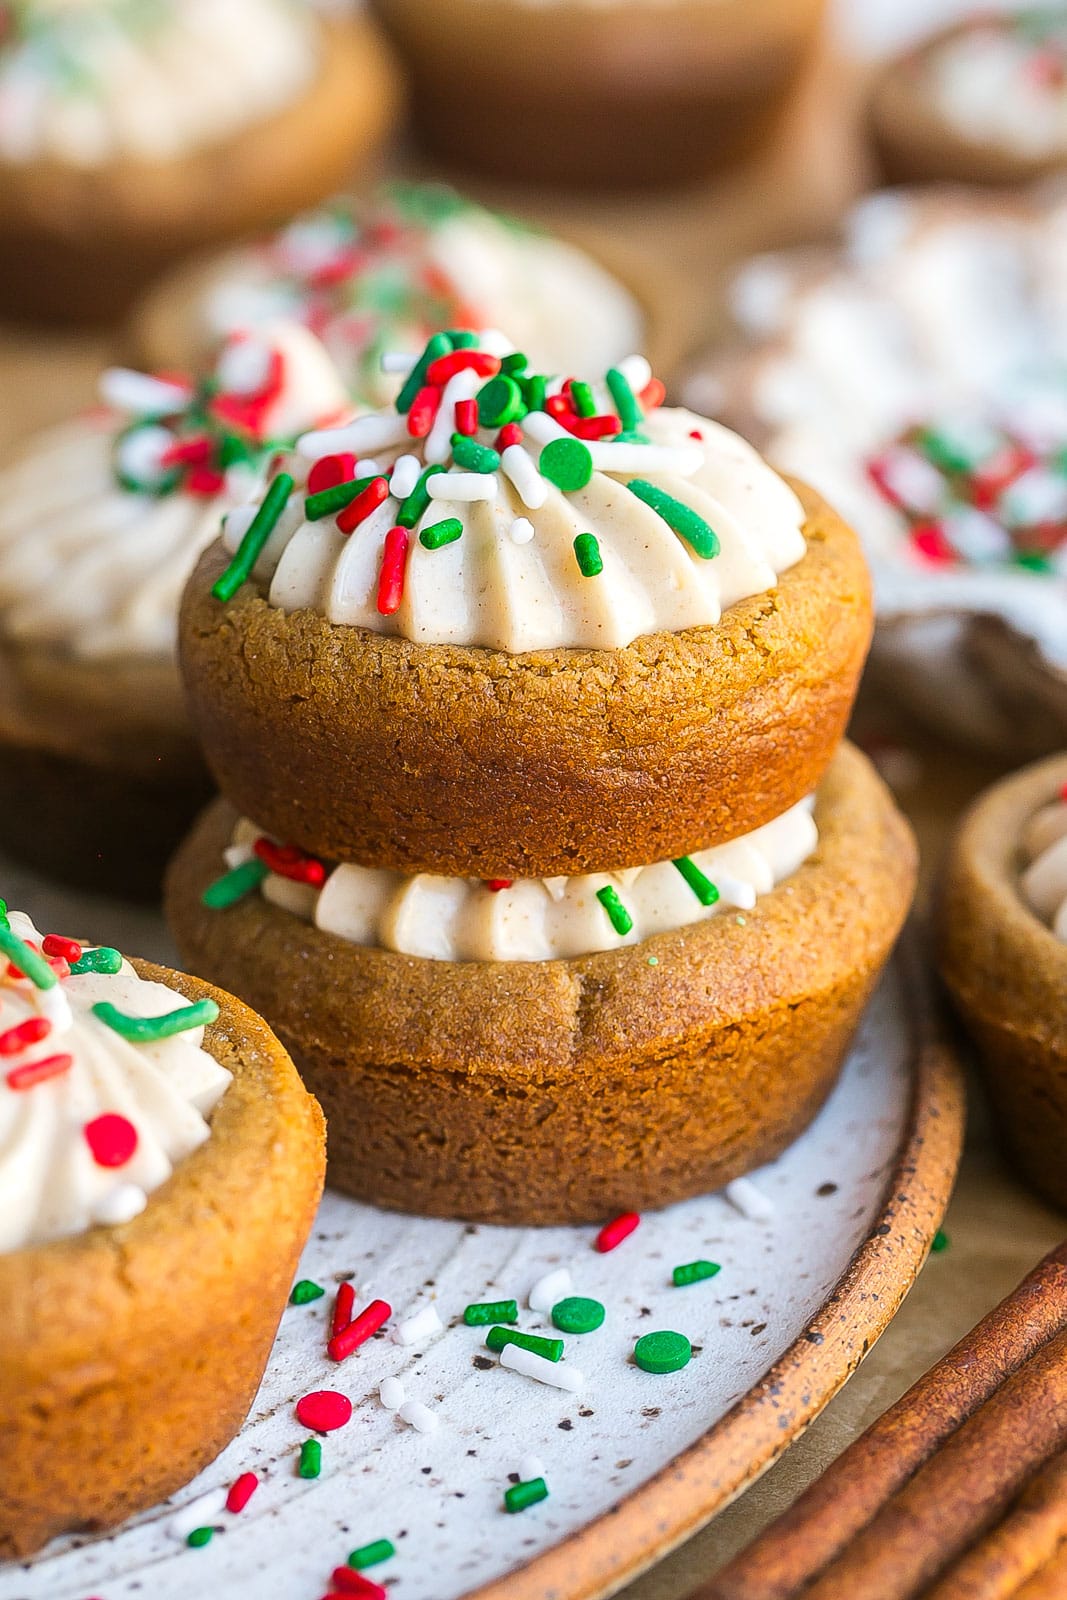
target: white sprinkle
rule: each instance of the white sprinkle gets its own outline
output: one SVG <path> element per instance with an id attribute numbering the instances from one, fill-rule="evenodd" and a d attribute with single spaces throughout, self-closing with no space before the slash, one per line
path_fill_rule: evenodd
<path id="1" fill-rule="evenodd" d="M 756 888 L 751 884 L 725 873 L 716 871 L 715 885 L 719 892 L 720 902 L 742 910 L 753 910 L 757 902 Z"/>
<path id="2" fill-rule="evenodd" d="M 530 1309 L 537 1311 L 547 1311 L 573 1291 L 573 1281 L 569 1271 L 565 1266 L 549 1272 L 538 1280 L 529 1292 L 528 1303 Z"/>
<path id="3" fill-rule="evenodd" d="M 744 1216 L 749 1220 L 758 1221 L 767 1221 L 775 1215 L 775 1209 L 772 1203 L 749 1178 L 741 1177 L 727 1184 L 723 1192 L 726 1199 Z"/>
<path id="4" fill-rule="evenodd" d="M 521 517 L 515 519 L 511 524 L 509 531 L 512 541 L 518 545 L 524 545 L 529 543 L 533 540 L 535 532 L 533 525 L 527 518 Z"/>
<path id="5" fill-rule="evenodd" d="M 409 441 L 406 416 L 391 412 L 381 412 L 361 416 L 339 428 L 312 431 L 301 436 L 296 443 L 299 455 L 313 460 L 329 454 L 350 451 L 360 457 L 366 453 L 391 448 Z"/>
<path id="6" fill-rule="evenodd" d="M 513 1344 L 507 1344 L 500 1353 L 500 1364 L 544 1384 L 575 1393 L 580 1391 L 584 1384 L 584 1375 L 577 1369 L 563 1362 L 555 1363 L 536 1353 Z"/>
<path id="7" fill-rule="evenodd" d="M 651 365 L 644 356 L 634 354 L 617 363 L 617 369 L 627 381 L 634 393 L 638 394 L 645 389 L 651 380 L 653 375 Z"/>
<path id="8" fill-rule="evenodd" d="M 478 348 L 487 353 L 502 358 L 514 352 L 515 346 L 505 333 L 498 329 L 486 329 L 480 331 L 478 335 L 479 344 Z"/>
<path id="9" fill-rule="evenodd" d="M 528 509 L 539 509 L 545 502 L 548 492 L 548 486 L 531 457 L 521 444 L 516 443 L 505 448 L 501 456 L 501 468 Z"/>
<path id="10" fill-rule="evenodd" d="M 671 473 L 688 478 L 699 470 L 705 460 L 704 451 L 697 445 L 677 447 L 594 441 L 588 445 L 595 470 L 610 473 L 630 473 L 643 476 L 652 473 Z"/>
<path id="11" fill-rule="evenodd" d="M 421 475 L 422 467 L 419 458 L 412 454 L 402 454 L 395 461 L 389 483 L 391 495 L 398 500 L 404 500 L 412 493 Z"/>
<path id="12" fill-rule="evenodd" d="M 483 381 L 470 369 L 463 369 L 449 380 L 444 389 L 436 417 L 423 446 L 423 455 L 427 465 L 441 465 L 449 461 L 452 451 L 452 435 L 455 431 L 455 406 L 458 401 L 474 399 Z"/>
<path id="13" fill-rule="evenodd" d="M 255 395 L 262 391 L 270 376 L 272 361 L 272 350 L 269 344 L 255 338 L 237 337 L 230 341 L 220 354 L 216 368 L 216 376 L 223 390 L 246 396 Z"/>
<path id="14" fill-rule="evenodd" d="M 228 869 L 233 870 L 254 858 L 254 849 L 249 845 L 235 843 L 226 847 L 223 852 L 223 858 Z"/>
<path id="15" fill-rule="evenodd" d="M 429 1340 L 442 1330 L 443 1325 L 435 1304 L 428 1304 L 412 1315 L 394 1326 L 392 1337 L 395 1342 L 405 1347 Z"/>
<path id="16" fill-rule="evenodd" d="M 130 1221 L 144 1211 L 147 1204 L 147 1197 L 143 1189 L 132 1183 L 119 1183 L 97 1202 L 92 1212 L 93 1221 L 98 1225 L 117 1226 Z"/>
<path id="17" fill-rule="evenodd" d="M 162 456 L 175 442 L 175 434 L 161 425 L 147 424 L 132 431 L 120 439 L 116 451 L 116 465 L 122 475 L 149 488 L 163 481 L 167 471 L 162 464 Z"/>
<path id="18" fill-rule="evenodd" d="M 236 507 L 225 515 L 222 526 L 222 537 L 224 545 L 231 553 L 236 551 L 252 523 L 260 508 L 258 503 L 253 502 Z"/>
<path id="19" fill-rule="evenodd" d="M 228 1491 L 220 1488 L 203 1494 L 176 1511 L 166 1522 L 166 1533 L 176 1541 L 183 1541 L 197 1528 L 213 1524 L 224 1510 Z"/>
<path id="20" fill-rule="evenodd" d="M 381 1404 L 390 1411 L 398 1411 L 405 1401 L 405 1391 L 404 1386 L 400 1379 L 394 1376 L 388 1376 L 381 1381 L 379 1388 L 379 1396 Z"/>
<path id="21" fill-rule="evenodd" d="M 49 989 L 33 989 L 34 996 L 39 1014 L 46 1018 L 51 1024 L 52 1037 L 68 1032 L 73 1025 L 73 1017 L 69 1001 L 60 983 L 58 983 Z"/>
<path id="22" fill-rule="evenodd" d="M 398 1414 L 400 1418 L 421 1433 L 429 1434 L 437 1430 L 440 1421 L 439 1416 L 419 1400 L 406 1401 L 399 1407 Z"/>
<path id="23" fill-rule="evenodd" d="M 431 477 L 426 484 L 431 499 L 462 503 L 494 500 L 499 490 L 499 479 L 495 473 L 447 472 Z"/>
<path id="24" fill-rule="evenodd" d="M 105 403 L 122 411 L 138 415 L 167 415 L 186 409 L 192 398 L 192 392 L 188 387 L 125 368 L 113 367 L 104 371 L 98 382 L 98 392 Z"/>
<path id="25" fill-rule="evenodd" d="M 521 425 L 524 433 L 542 446 L 559 438 L 569 439 L 575 437 L 543 411 L 529 411 L 522 420 Z"/>
<path id="26" fill-rule="evenodd" d="M 527 1454 L 521 1459 L 518 1469 L 521 1482 L 529 1482 L 546 1476 L 546 1470 L 540 1457 L 532 1454 Z"/>
<path id="27" fill-rule="evenodd" d="M 414 369 L 418 358 L 405 352 L 393 351 L 387 351 L 382 354 L 380 360 L 380 368 L 383 373 L 407 376 Z"/>
<path id="28" fill-rule="evenodd" d="M 356 473 L 357 477 L 380 476 L 387 475 L 387 470 L 382 467 L 378 461 L 369 457 L 364 460 L 357 460 Z"/>

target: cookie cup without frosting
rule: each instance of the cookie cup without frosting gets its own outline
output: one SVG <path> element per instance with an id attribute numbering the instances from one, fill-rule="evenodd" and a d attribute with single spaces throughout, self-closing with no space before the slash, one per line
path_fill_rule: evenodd
<path id="1" fill-rule="evenodd" d="M 228 559 L 218 543 L 203 556 L 182 599 L 179 650 L 192 720 L 223 794 L 267 831 L 325 858 L 397 870 L 489 878 L 554 876 L 615 869 L 677 857 L 736 838 L 781 814 L 816 786 L 842 737 L 871 635 L 871 599 L 867 571 L 856 537 L 816 494 L 795 484 L 805 503 L 807 553 L 771 590 L 731 606 L 716 625 L 645 636 L 625 648 L 599 651 L 567 648 L 513 655 L 480 647 L 420 644 L 329 621 L 310 609 L 284 614 L 248 583 L 224 606 L 209 591 Z"/>
<path id="2" fill-rule="evenodd" d="M 940 891 L 936 922 L 940 968 L 967 1028 L 976 1043 L 997 1122 L 1007 1148 L 1030 1183 L 1051 1203 L 1067 1209 L 1067 981 L 1067 949 L 1024 903 L 1019 890 L 1019 842 L 1026 824 L 1043 805 L 1053 800 L 1067 782 L 1067 755 L 1058 755 L 993 785 L 969 810 L 955 838 Z"/>
<path id="3" fill-rule="evenodd" d="M 713 1189 L 778 1154 L 810 1121 L 833 1085 L 860 1013 L 906 915 L 915 881 L 915 852 L 910 830 L 864 757 L 845 745 L 821 787 L 816 812 L 821 839 L 814 857 L 743 917 L 729 912 L 612 952 L 545 962 L 450 963 L 345 943 L 254 895 L 224 913 L 205 910 L 199 896 L 217 873 L 235 818 L 223 801 L 211 806 L 175 859 L 168 878 L 167 913 L 185 961 L 238 991 L 268 1015 L 328 1115 L 331 1184 L 362 1199 L 402 1210 L 510 1224 L 590 1222 L 620 1209 L 658 1207 Z"/>
<path id="4" fill-rule="evenodd" d="M 181 1164 L 132 1222 L 0 1255 L 0 1300 L 5 1324 L 0 1376 L 0 1558 L 26 1555 L 60 1532 L 106 1528 L 155 1504 L 194 1477 L 237 1433 L 255 1396 L 322 1190 L 324 1162 L 323 1114 L 302 1085 L 285 1051 L 262 1020 L 229 995 L 182 974 L 136 961 L 139 976 L 169 985 L 192 1002 L 210 996 L 220 1007 L 219 1019 L 206 1030 L 204 1046 L 234 1077 L 211 1117 L 211 1137 Z"/>

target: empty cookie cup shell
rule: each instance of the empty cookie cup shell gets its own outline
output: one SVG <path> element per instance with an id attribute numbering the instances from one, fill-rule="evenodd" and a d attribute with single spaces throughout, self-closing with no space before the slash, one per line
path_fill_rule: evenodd
<path id="1" fill-rule="evenodd" d="M 193 1478 L 236 1435 L 254 1399 L 322 1190 L 324 1159 L 323 1117 L 270 1028 L 233 997 L 185 975 L 137 961 L 139 976 L 164 983 L 193 1001 L 211 997 L 219 1006 L 219 1019 L 206 1030 L 205 1047 L 234 1077 L 211 1117 L 211 1135 L 150 1198 L 146 1210 L 125 1225 L 98 1227 L 75 1237 L 0 1254 L 0 1301 L 5 1313 L 4 1352 L 0 1370 L 0 1558 L 25 1556 L 59 1533 L 105 1529 L 155 1505 Z"/>

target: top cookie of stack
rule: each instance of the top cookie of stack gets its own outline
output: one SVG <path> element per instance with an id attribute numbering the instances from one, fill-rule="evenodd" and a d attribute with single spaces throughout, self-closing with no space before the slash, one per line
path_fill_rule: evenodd
<path id="1" fill-rule="evenodd" d="M 320 857 L 385 868 L 482 878 L 549 877 L 636 866 L 714 847 L 778 817 L 815 788 L 842 734 L 871 632 L 868 576 L 855 537 L 814 493 L 787 485 L 735 434 L 687 411 L 662 408 L 663 390 L 639 356 L 608 372 L 603 384 L 545 379 L 497 334 L 438 333 L 410 366 L 396 406 L 305 437 L 260 504 L 230 514 L 223 540 L 203 557 L 182 606 L 181 653 L 192 712 L 222 790 L 268 832 Z"/>

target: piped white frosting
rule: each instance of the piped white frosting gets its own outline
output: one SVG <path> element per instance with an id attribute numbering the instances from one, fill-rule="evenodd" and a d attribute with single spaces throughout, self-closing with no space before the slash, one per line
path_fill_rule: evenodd
<path id="1" fill-rule="evenodd" d="M 188 1005 L 184 997 L 163 984 L 143 980 L 125 960 L 119 973 L 67 976 L 56 989 L 40 991 L 27 980 L 0 980 L 0 1036 L 31 1018 L 51 1018 L 51 1030 L 43 1040 L 0 1058 L 0 1253 L 83 1233 L 94 1225 L 117 1225 L 135 1216 L 180 1163 L 209 1138 L 209 1116 L 232 1079 L 203 1046 L 203 1026 L 151 1043 L 131 1044 L 92 1013 L 96 1002 L 109 1002 L 128 1016 L 156 1017 Z M 137 1145 L 129 1159 L 117 1167 L 98 1164 L 86 1135 L 86 1126 L 102 1115 L 119 1115 L 134 1127 Z M 11 1088 L 8 1073 L 58 1053 L 73 1058 L 65 1070 L 28 1088 Z M 28 917 L 12 912 L 9 925 L 18 936 L 39 946 L 40 935 Z"/>
<path id="2" fill-rule="evenodd" d="M 1025 866 L 1021 876 L 1021 891 L 1027 904 L 1060 941 L 1067 943 L 1067 798 L 1061 797 L 1040 809 L 1030 820 L 1021 840 L 1021 851 Z"/>
<path id="3" fill-rule="evenodd" d="M 750 834 L 687 858 L 716 889 L 718 899 L 705 905 L 673 861 L 608 873 L 519 881 L 493 888 L 478 880 L 423 874 L 407 877 L 394 872 L 345 864 L 332 869 L 320 889 L 270 872 L 261 883 L 261 893 L 272 903 L 346 941 L 440 961 L 541 961 L 572 958 L 634 945 L 658 933 L 691 925 L 724 911 L 748 911 L 811 856 L 819 839 L 809 798 Z M 263 831 L 244 818 L 237 825 L 225 859 L 231 868 L 250 858 Z M 598 895 L 606 891 L 615 894 L 631 926 L 621 932 Z"/>
<path id="4" fill-rule="evenodd" d="M 1054 22 L 1051 7 L 1042 12 L 1049 24 L 1039 31 L 1010 16 L 980 20 L 936 44 L 922 57 L 921 75 L 926 94 L 945 122 L 965 139 L 979 146 L 998 146 L 1022 159 L 1038 160 L 1067 152 L 1067 20 L 1061 14 Z"/>

